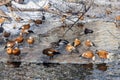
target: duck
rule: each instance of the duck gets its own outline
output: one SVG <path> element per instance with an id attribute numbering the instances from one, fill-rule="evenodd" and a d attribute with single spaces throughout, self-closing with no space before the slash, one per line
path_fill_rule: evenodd
<path id="1" fill-rule="evenodd" d="M 6 31 L 3 31 L 2 35 L 4 39 L 4 40 L 6 43 L 9 37 L 10 37 L 11 33 Z"/>
<path id="2" fill-rule="evenodd" d="M 7 49 L 6 47 L 6 52 L 8 55 L 12 55 L 13 49 L 14 48 L 9 47 Z"/>
<path id="3" fill-rule="evenodd" d="M 37 20 L 33 20 L 33 21 L 35 24 L 36 25 L 42 24 L 42 20 L 38 19 Z"/>
<path id="4" fill-rule="evenodd" d="M 18 47 L 14 47 L 16 48 L 13 48 L 12 53 L 14 55 L 18 55 L 16 56 L 20 55 L 21 51 Z"/>
<path id="5" fill-rule="evenodd" d="M 19 29 L 19 30 L 23 29 L 22 30 L 30 29 L 30 24 L 25 24 L 20 28 Z"/>
<path id="6" fill-rule="evenodd" d="M 45 10 L 49 10 L 50 6 L 51 8 L 51 3 L 49 3 L 42 8 Z"/>
<path id="7" fill-rule="evenodd" d="M 84 29 L 84 33 L 85 35 L 95 32 L 93 30 L 86 28 Z"/>
<path id="8" fill-rule="evenodd" d="M 119 15 L 115 17 L 116 22 L 117 21 L 120 21 L 120 15 Z"/>
<path id="9" fill-rule="evenodd" d="M 72 53 L 75 49 L 75 47 L 70 44 L 71 43 L 68 43 L 65 48 L 67 52 L 68 52 Z"/>
<path id="10" fill-rule="evenodd" d="M 27 42 L 29 45 L 30 48 L 30 45 L 34 44 L 35 41 L 33 37 L 29 36 L 31 37 L 27 38 Z"/>
<path id="11" fill-rule="evenodd" d="M 82 55 L 79 56 L 82 56 L 84 58 L 95 60 L 95 56 L 93 52 L 94 51 L 89 50 L 84 52 L 83 51 Z"/>
<path id="12" fill-rule="evenodd" d="M 109 57 L 109 52 L 105 50 L 96 50 L 96 54 L 102 59 L 108 59 Z"/>
<path id="13" fill-rule="evenodd" d="M 50 59 L 53 59 L 54 56 L 58 54 L 62 54 L 56 50 L 52 48 L 47 48 L 45 49 L 41 52 L 45 55 L 49 56 Z"/>
<path id="14" fill-rule="evenodd" d="M 59 39 L 59 40 L 55 42 L 51 42 L 50 45 L 52 48 L 59 48 L 64 47 L 70 42 L 64 39 Z"/>
<path id="15" fill-rule="evenodd" d="M 115 21 L 116 27 L 119 27 L 120 25 L 119 20 L 120 22 L 120 15 L 118 15 L 115 17 Z"/>
<path id="16" fill-rule="evenodd" d="M 18 43 L 13 40 L 8 40 L 6 43 L 5 47 L 3 48 L 5 49 L 9 47 L 12 48 Z"/>
<path id="17" fill-rule="evenodd" d="M 81 41 L 77 38 L 76 38 L 73 43 L 74 48 L 75 47 L 78 47 L 81 43 Z"/>
<path id="18" fill-rule="evenodd" d="M 26 29 L 22 29 L 21 32 L 23 34 L 27 36 L 28 34 L 33 33 L 34 33 L 34 31 Z"/>
<path id="19" fill-rule="evenodd" d="M 5 22 L 6 18 L 2 17 L 0 19 L 0 23 L 1 25 Z"/>
<path id="20" fill-rule="evenodd" d="M 85 42 L 85 46 L 89 47 L 94 46 L 95 46 L 95 44 L 89 40 L 86 40 Z"/>
<path id="21" fill-rule="evenodd" d="M 6 37 L 5 38 L 10 36 L 12 34 L 10 32 L 4 31 L 2 35 L 4 36 L 2 37 Z"/>
<path id="22" fill-rule="evenodd" d="M 15 40 L 18 44 L 23 42 L 24 40 L 23 34 L 21 32 L 20 35 L 16 38 L 15 39 Z"/>
<path id="23" fill-rule="evenodd" d="M 59 41 L 57 42 L 59 46 L 62 45 L 66 45 L 70 42 L 67 40 L 63 39 L 59 39 Z"/>
<path id="24" fill-rule="evenodd" d="M 25 24 L 20 28 L 18 29 L 21 30 L 21 33 L 26 34 L 26 35 L 30 33 L 35 33 L 31 30 L 29 30 L 30 28 L 30 24 Z M 31 22 L 31 21 L 32 20 L 28 21 Z"/>

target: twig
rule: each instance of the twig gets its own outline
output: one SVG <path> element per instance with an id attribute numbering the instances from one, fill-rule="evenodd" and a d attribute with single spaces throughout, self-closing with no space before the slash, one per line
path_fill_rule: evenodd
<path id="1" fill-rule="evenodd" d="M 92 3 L 92 4 L 86 9 L 84 13 L 82 13 L 82 14 L 71 26 L 67 29 L 63 35 L 63 38 L 67 32 L 78 22 L 80 18 L 82 18 L 85 14 L 90 8 L 92 6 L 93 2 Z"/>
<path id="2" fill-rule="evenodd" d="M 120 38 L 119 38 L 114 35 L 113 36 L 113 32 L 112 34 L 109 30 L 107 30 L 114 38 L 119 39 L 120 39 Z"/>

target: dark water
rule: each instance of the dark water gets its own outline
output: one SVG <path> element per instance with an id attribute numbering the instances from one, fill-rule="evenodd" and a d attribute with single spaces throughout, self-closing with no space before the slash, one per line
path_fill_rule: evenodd
<path id="1" fill-rule="evenodd" d="M 2 63 L 1 61 L 0 66 L 0 80 L 119 80 L 120 78 L 120 63 L 118 62 L 119 63 L 111 62 L 113 63 L 109 63 L 105 64 L 107 63 L 93 64 L 92 63 L 86 64 L 53 64 L 43 63 L 45 64 L 37 63 L 27 63 L 21 62 L 23 63 L 19 62 L 10 62 Z"/>

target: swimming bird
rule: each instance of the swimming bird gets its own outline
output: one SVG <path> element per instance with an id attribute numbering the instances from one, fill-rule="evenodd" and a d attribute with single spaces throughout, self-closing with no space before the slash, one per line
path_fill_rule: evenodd
<path id="1" fill-rule="evenodd" d="M 3 31 L 2 35 L 4 39 L 5 43 L 7 41 L 11 34 L 10 32 L 4 31 Z"/>
<path id="2" fill-rule="evenodd" d="M 22 30 L 30 29 L 30 24 L 25 24 L 20 28 L 19 29 L 19 30 L 23 29 Z"/>
<path id="3" fill-rule="evenodd" d="M 29 45 L 30 48 L 30 45 L 34 44 L 35 40 L 34 37 L 29 36 L 31 37 L 27 38 L 27 42 Z"/>
<path id="4" fill-rule="evenodd" d="M 83 54 L 79 56 L 82 56 L 84 58 L 95 60 L 95 56 L 93 52 L 94 51 L 88 50 L 90 51 L 86 51 L 82 53 Z"/>
<path id="5" fill-rule="evenodd" d="M 109 52 L 105 50 L 96 50 L 96 54 L 101 58 L 104 59 L 108 59 L 109 57 Z"/>
<path id="6" fill-rule="evenodd" d="M 95 32 L 94 31 L 90 29 L 86 28 L 84 30 L 84 34 L 87 34 Z"/>
<path id="7" fill-rule="evenodd" d="M 60 39 L 56 42 L 54 42 L 50 43 L 52 48 L 59 48 L 64 47 L 70 42 L 64 39 Z"/>
<path id="8" fill-rule="evenodd" d="M 21 51 L 18 47 L 14 47 L 16 48 L 13 48 L 12 53 L 14 55 L 18 55 L 16 56 L 20 55 Z"/>
<path id="9" fill-rule="evenodd" d="M 22 29 L 21 32 L 24 36 L 25 37 L 29 35 L 30 33 L 34 33 L 34 31 L 26 29 Z"/>
<path id="10" fill-rule="evenodd" d="M 29 33 L 35 33 L 31 30 L 29 30 L 30 28 L 30 24 L 25 24 L 20 28 L 18 29 L 22 31 L 21 32 L 23 35 L 24 33 L 26 37 Z M 30 21 L 29 20 L 29 22 L 30 22 Z"/>
<path id="11" fill-rule="evenodd" d="M 22 33 L 20 33 L 20 35 L 13 40 L 15 41 L 19 44 L 18 45 L 24 41 L 24 38 Z"/>
<path id="12" fill-rule="evenodd" d="M 12 48 L 18 43 L 12 40 L 8 40 L 6 43 L 5 47 L 3 48 L 5 49 L 9 47 Z"/>
<path id="13" fill-rule="evenodd" d="M 12 55 L 13 49 L 14 48 L 9 47 L 7 49 L 6 47 L 6 52 L 8 55 Z"/>
<path id="14" fill-rule="evenodd" d="M 57 42 L 59 46 L 62 45 L 66 45 L 70 42 L 67 40 L 63 39 L 59 39 L 59 41 Z"/>
<path id="15" fill-rule="evenodd" d="M 42 24 L 42 20 L 38 19 L 37 20 L 33 20 L 33 21 L 35 24 L 35 25 L 39 26 L 37 25 Z"/>
<path id="16" fill-rule="evenodd" d="M 86 40 L 85 42 L 85 46 L 89 47 L 94 46 L 95 46 L 95 44 L 89 40 Z"/>
<path id="17" fill-rule="evenodd" d="M 75 47 L 73 46 L 69 43 L 68 43 L 65 48 L 66 50 L 67 51 L 71 53 L 74 51 L 75 51 Z"/>
<path id="18" fill-rule="evenodd" d="M 1 16 L 0 21 L 1 26 L 2 26 L 6 19 L 7 18 L 2 17 Z"/>
<path id="19" fill-rule="evenodd" d="M 6 38 L 10 36 L 11 33 L 6 31 L 3 32 L 3 37 L 7 37 Z"/>
<path id="20" fill-rule="evenodd" d="M 120 21 L 120 15 L 119 15 L 115 17 L 116 22 L 117 21 Z"/>
<path id="21" fill-rule="evenodd" d="M 61 53 L 52 48 L 47 48 L 45 49 L 41 52 L 45 55 L 49 56 L 50 60 L 51 59 L 56 55 Z"/>
<path id="22" fill-rule="evenodd" d="M 73 43 L 72 45 L 75 47 L 78 47 L 81 43 L 81 41 L 77 38 L 76 38 Z"/>

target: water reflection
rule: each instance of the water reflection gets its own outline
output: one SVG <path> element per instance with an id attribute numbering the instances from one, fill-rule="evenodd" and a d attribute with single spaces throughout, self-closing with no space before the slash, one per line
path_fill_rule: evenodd
<path id="1" fill-rule="evenodd" d="M 8 67 L 19 68 L 21 64 L 21 62 L 16 62 L 12 61 L 14 62 L 10 61 L 6 61 L 8 62 L 6 63 Z"/>
<path id="2" fill-rule="evenodd" d="M 89 64 L 84 64 L 82 65 L 84 69 L 94 70 L 93 69 L 93 63 L 87 63 Z"/>
<path id="3" fill-rule="evenodd" d="M 12 55 L 8 55 L 8 59 L 6 63 L 7 67 L 19 68 L 22 62 L 21 61 L 21 56 L 20 55 L 18 56 Z"/>
<path id="4" fill-rule="evenodd" d="M 106 63 L 103 63 L 99 64 L 95 64 L 98 66 L 95 68 L 101 71 L 105 71 L 109 68 L 108 67 Z"/>
<path id="5" fill-rule="evenodd" d="M 60 64 L 56 63 L 58 64 L 53 63 L 55 64 L 49 63 L 27 63 L 23 62 L 23 64 L 20 62 L 8 61 L 7 63 L 7 67 L 6 65 L 4 69 L 3 67 L 1 71 L 5 74 L 9 72 L 11 73 L 11 75 L 15 73 L 17 70 L 18 72 L 19 74 L 14 77 L 18 77 L 20 73 L 21 75 L 22 73 L 22 78 L 20 79 L 24 80 L 28 80 L 26 79 L 30 76 L 29 75 L 33 77 L 29 78 L 29 80 L 36 80 L 36 77 L 39 80 L 48 80 L 46 79 L 52 80 L 56 80 L 54 79 L 59 80 L 115 80 L 119 77 L 120 79 L 119 74 L 120 76 L 120 71 L 119 64 L 109 63 L 105 64 L 107 63 L 94 64 L 92 63 L 84 64 Z M 12 74 L 11 72 L 12 70 Z M 11 66 L 13 67 L 10 67 Z"/>

